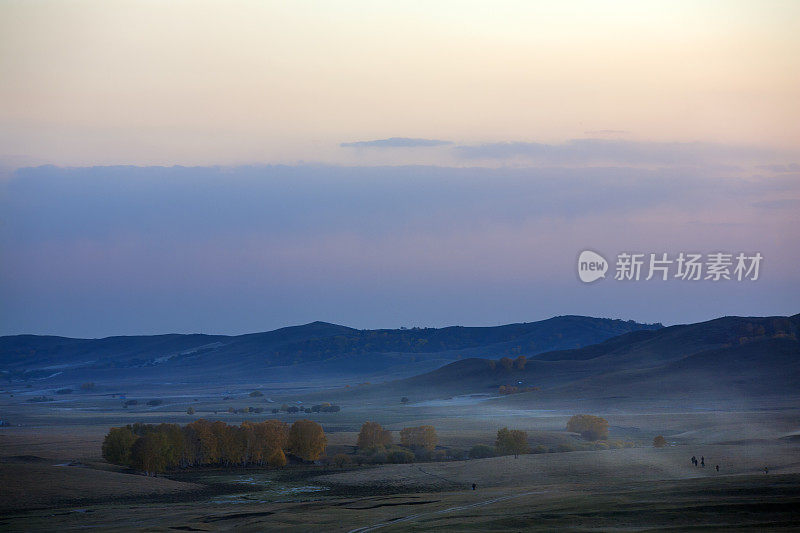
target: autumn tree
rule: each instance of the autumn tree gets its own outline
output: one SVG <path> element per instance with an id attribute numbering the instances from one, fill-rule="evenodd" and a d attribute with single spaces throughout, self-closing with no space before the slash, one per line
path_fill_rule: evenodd
<path id="1" fill-rule="evenodd" d="M 267 460 L 267 464 L 270 466 L 279 468 L 284 466 L 288 463 L 284 453 L 282 449 L 277 448 L 270 454 Z"/>
<path id="2" fill-rule="evenodd" d="M 520 454 L 528 453 L 527 432 L 520 430 L 510 430 L 506 427 L 498 430 L 496 440 L 496 450 L 502 455 L 508 455 L 513 454 L 516 458 Z"/>
<path id="3" fill-rule="evenodd" d="M 167 440 L 164 434 L 156 432 L 150 432 L 140 437 L 134 443 L 131 450 L 131 466 L 140 471 L 144 472 L 148 475 L 155 475 L 166 470 L 167 466 Z"/>
<path id="4" fill-rule="evenodd" d="M 116 427 L 110 429 L 103 442 L 102 447 L 102 455 L 105 460 L 112 464 L 125 465 L 129 464 L 132 446 L 138 437 L 127 427 Z"/>
<path id="5" fill-rule="evenodd" d="M 499 360 L 500 365 L 507 371 L 511 370 L 513 366 L 513 360 L 508 357 L 504 357 Z"/>
<path id="6" fill-rule="evenodd" d="M 214 421 L 211 425 L 211 431 L 216 440 L 219 456 L 219 460 L 224 466 L 228 466 L 241 463 L 244 455 L 244 444 L 235 431 L 231 430 L 230 426 L 222 421 Z"/>
<path id="7" fill-rule="evenodd" d="M 438 442 L 438 438 L 434 427 L 429 425 L 423 425 L 421 426 L 405 428 L 400 431 L 401 444 L 409 448 L 431 450 L 435 449 Z"/>
<path id="8" fill-rule="evenodd" d="M 281 421 L 275 420 L 268 420 L 259 423 L 245 422 L 242 423 L 246 444 L 245 451 L 246 461 L 258 464 L 265 464 L 275 452 L 275 450 L 283 450 L 287 445 L 289 428 L 287 424 Z"/>
<path id="9" fill-rule="evenodd" d="M 163 457 L 165 468 L 172 468 L 181 465 L 184 454 L 185 442 L 185 436 L 181 427 L 176 424 L 160 424 L 154 428 L 154 432 L 163 436 L 160 452 Z"/>
<path id="10" fill-rule="evenodd" d="M 197 460 L 196 464 L 216 464 L 220 458 L 220 451 L 216 433 L 213 431 L 211 423 L 203 419 L 199 419 L 186 426 L 191 429 L 196 440 L 192 443 L 196 446 L 195 451 L 195 456 Z"/>
<path id="11" fill-rule="evenodd" d="M 667 443 L 666 439 L 661 435 L 657 435 L 653 440 L 653 446 L 659 448 L 664 447 L 668 444 Z"/>
<path id="12" fill-rule="evenodd" d="M 321 456 L 325 449 L 327 439 L 321 426 L 317 423 L 306 419 L 302 419 L 293 423 L 289 431 L 288 444 L 288 451 L 292 454 L 306 461 L 315 461 Z"/>
<path id="13" fill-rule="evenodd" d="M 391 432 L 382 428 L 380 424 L 376 422 L 367 421 L 362 426 L 357 439 L 357 447 L 361 450 L 377 447 L 386 447 L 391 445 L 393 441 Z"/>
<path id="14" fill-rule="evenodd" d="M 608 438 L 608 421 L 600 417 L 589 415 L 581 414 L 572 416 L 567 423 L 566 429 L 571 432 L 580 433 L 584 439 L 593 441 L 600 440 L 604 440 Z"/>
<path id="15" fill-rule="evenodd" d="M 523 355 L 519 355 L 514 361 L 514 366 L 519 370 L 524 370 L 525 367 L 527 362 L 527 358 Z"/>

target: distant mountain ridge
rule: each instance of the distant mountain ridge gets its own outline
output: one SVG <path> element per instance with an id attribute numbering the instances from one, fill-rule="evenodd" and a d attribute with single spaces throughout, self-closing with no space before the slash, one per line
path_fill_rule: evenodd
<path id="1" fill-rule="evenodd" d="M 520 402 L 557 398 L 586 399 L 612 396 L 646 398 L 724 393 L 734 398 L 736 394 L 800 394 L 800 314 L 789 317 L 725 317 L 701 323 L 674 326 L 653 330 L 639 330 L 608 339 L 600 343 L 578 349 L 554 351 L 532 356 L 522 365 L 502 365 L 493 359 L 475 358 L 454 362 L 433 371 L 385 385 L 407 394 L 435 390 L 442 394 L 459 394 L 497 392 L 500 385 L 518 385 L 522 387 L 537 387 L 539 391 L 522 394 L 516 399 Z"/>
<path id="2" fill-rule="evenodd" d="M 148 379 L 173 374 L 192 381 L 202 381 L 204 376 L 232 380 L 253 379 L 253 374 L 269 368 L 275 380 L 292 369 L 292 376 L 381 374 L 413 375 L 459 359 L 481 355 L 494 357 L 526 355 L 530 356 L 554 350 L 573 349 L 597 343 L 624 333 L 662 328 L 662 324 L 644 324 L 628 321 L 567 315 L 536 322 L 487 327 L 462 327 L 362 330 L 321 322 L 238 336 L 183 334 L 78 339 L 49 336 L 23 335 L 0 337 L 0 369 L 7 378 L 16 380 L 37 379 L 116 379 L 114 375 L 124 368 L 127 378 Z"/>

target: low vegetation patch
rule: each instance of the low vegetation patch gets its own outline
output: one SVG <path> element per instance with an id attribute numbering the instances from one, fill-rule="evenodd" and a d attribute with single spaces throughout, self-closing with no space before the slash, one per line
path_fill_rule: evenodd
<path id="1" fill-rule="evenodd" d="M 578 433 L 585 439 L 592 441 L 604 440 L 608 438 L 608 421 L 602 418 L 593 415 L 579 414 L 571 417 L 567 423 L 566 429 L 571 432 Z"/>

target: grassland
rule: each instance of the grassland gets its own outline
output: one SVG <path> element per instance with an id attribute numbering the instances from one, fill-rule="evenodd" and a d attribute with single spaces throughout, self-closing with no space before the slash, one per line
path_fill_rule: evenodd
<path id="1" fill-rule="evenodd" d="M 304 400 L 304 392 L 266 391 L 264 398 L 250 398 L 246 391 L 172 389 L 161 405 L 122 408 L 120 400 L 101 393 L 83 394 L 40 404 L 26 401 L 41 390 L 6 390 L 0 397 L 2 418 L 12 424 L 0 429 L 0 529 L 11 531 L 44 531 L 80 529 L 170 531 L 360 531 L 623 530 L 793 529 L 800 526 L 800 445 L 796 436 L 800 427 L 800 411 L 785 399 L 749 406 L 671 409 L 661 404 L 611 405 L 538 405 L 522 395 L 507 398 L 467 397 L 400 404 L 399 398 L 373 395 L 366 401 L 341 401 L 341 413 L 287 414 L 229 414 L 226 409 L 261 402 L 264 406 Z M 471 460 L 338 468 L 321 465 L 290 465 L 283 469 L 202 469 L 173 473 L 155 478 L 135 474 L 103 462 L 99 448 L 108 427 L 137 421 L 185 423 L 197 417 L 218 418 L 230 423 L 276 417 L 289 421 L 306 416 L 322 423 L 329 438 L 328 455 L 352 452 L 361 422 L 374 419 L 395 432 L 408 425 L 430 424 L 436 426 L 441 448 L 463 451 L 476 444 L 492 444 L 497 429 L 505 426 L 527 430 L 530 443 L 550 450 L 586 448 L 587 442 L 563 429 L 570 414 L 589 411 L 610 420 L 610 439 L 632 443 L 633 448 L 545 453 Z M 671 445 L 661 449 L 651 447 L 653 435 L 664 434 Z M 693 455 L 706 457 L 706 469 L 693 467 L 688 460 Z M 196 415 L 186 415 L 187 405 L 196 406 Z"/>

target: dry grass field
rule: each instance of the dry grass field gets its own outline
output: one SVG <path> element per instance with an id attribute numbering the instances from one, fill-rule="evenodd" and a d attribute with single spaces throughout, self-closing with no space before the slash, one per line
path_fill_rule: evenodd
<path id="1" fill-rule="evenodd" d="M 800 426 L 800 414 L 796 409 L 702 410 L 612 410 L 602 413 L 610 422 L 610 438 L 633 443 L 632 448 L 519 455 L 473 460 L 347 467 L 290 465 L 283 469 L 204 469 L 148 478 L 105 463 L 100 454 L 101 441 L 110 426 L 136 421 L 183 420 L 187 416 L 176 408 L 131 412 L 100 402 L 94 410 L 53 411 L 53 406 L 22 404 L 5 397 L 2 408 L 24 424 L 0 428 L 0 529 L 11 531 L 96 530 L 193 531 L 398 531 L 611 530 L 641 531 L 649 529 L 714 530 L 733 528 L 789 530 L 800 526 L 800 444 L 794 436 Z M 529 441 L 552 448 L 562 444 L 582 445 L 581 439 L 563 430 L 569 412 L 496 405 L 431 405 L 399 407 L 388 400 L 385 407 L 346 405 L 343 412 L 320 419 L 328 435 L 328 455 L 352 452 L 360 420 L 378 420 L 395 432 L 407 425 L 430 424 L 437 428 L 440 447 L 464 450 L 475 444 L 492 444 L 497 429 L 506 426 L 528 430 Z M 651 447 L 652 435 L 664 433 L 671 446 L 659 449 Z M 693 455 L 706 457 L 706 468 L 693 467 L 688 459 Z"/>

